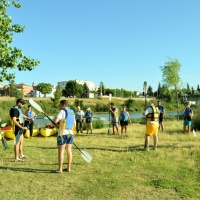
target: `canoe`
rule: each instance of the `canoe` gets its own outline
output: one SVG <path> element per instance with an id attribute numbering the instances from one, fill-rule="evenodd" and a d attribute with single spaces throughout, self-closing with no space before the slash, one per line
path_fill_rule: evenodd
<path id="1" fill-rule="evenodd" d="M 58 128 L 53 127 L 55 128 L 44 128 L 40 129 L 40 134 L 45 137 L 48 137 L 56 134 L 58 130 L 56 129 Z"/>

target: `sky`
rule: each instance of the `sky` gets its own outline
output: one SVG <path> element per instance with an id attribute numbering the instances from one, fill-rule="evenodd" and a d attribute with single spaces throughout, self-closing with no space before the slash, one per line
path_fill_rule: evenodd
<path id="1" fill-rule="evenodd" d="M 17 47 L 22 50 L 24 55 L 40 60 L 40 64 L 31 71 L 21 72 L 14 70 L 16 77 L 15 82 L 30 85 L 33 83 L 36 85 L 42 82 L 49 83 L 56 86 L 59 81 L 80 80 L 93 81 L 97 87 L 102 81 L 104 86 L 110 88 L 115 88 L 135 91 L 143 91 L 143 85 L 144 81 L 156 91 L 160 82 L 162 85 L 162 72 L 160 67 L 165 65 L 169 58 L 176 59 L 182 64 L 179 74 L 184 86 L 188 84 L 195 89 L 200 82 L 200 14 L 199 10 L 200 4 L 200 0 L 92 0 L 36 0 L 32 1 L 20 0 L 22 6 L 21 10 L 10 7 L 7 12 L 12 18 L 14 23 L 26 26 L 25 32 L 18 34 L 14 34 L 14 41 L 11 45 Z"/>

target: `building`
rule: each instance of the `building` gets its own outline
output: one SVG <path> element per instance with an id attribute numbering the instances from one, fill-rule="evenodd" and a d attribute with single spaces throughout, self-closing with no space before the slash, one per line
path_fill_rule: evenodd
<path id="1" fill-rule="evenodd" d="M 94 91 L 95 89 L 95 87 L 94 82 L 90 81 L 86 81 L 85 79 L 85 81 L 81 80 L 75 80 L 76 82 L 82 85 L 84 85 L 84 83 L 86 83 L 90 91 Z M 63 89 L 65 89 L 66 85 L 66 83 L 69 81 L 60 81 L 62 82 L 58 82 L 58 86 L 62 88 Z"/>

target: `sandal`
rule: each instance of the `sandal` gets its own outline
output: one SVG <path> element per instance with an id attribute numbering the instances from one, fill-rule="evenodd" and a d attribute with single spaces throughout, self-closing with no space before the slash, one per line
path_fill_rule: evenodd
<path id="1" fill-rule="evenodd" d="M 14 162 L 22 162 L 25 161 L 19 158 L 14 160 L 16 161 Z"/>
<path id="2" fill-rule="evenodd" d="M 27 156 L 23 155 L 22 155 L 18 158 L 22 159 L 25 158 L 23 159 L 29 158 Z"/>

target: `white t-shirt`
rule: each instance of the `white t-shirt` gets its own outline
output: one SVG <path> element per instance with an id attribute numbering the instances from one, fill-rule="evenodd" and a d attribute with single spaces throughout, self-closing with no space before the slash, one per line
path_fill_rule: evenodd
<path id="1" fill-rule="evenodd" d="M 63 135 L 72 134 L 73 136 L 73 131 L 71 130 L 67 130 L 65 129 L 62 134 L 62 129 L 61 128 L 66 119 L 66 112 L 64 110 L 60 110 L 59 114 L 58 112 L 57 118 L 59 118 L 60 122 L 59 120 L 59 125 L 58 136 Z M 75 116 L 74 114 L 74 123 L 76 123 Z"/>

